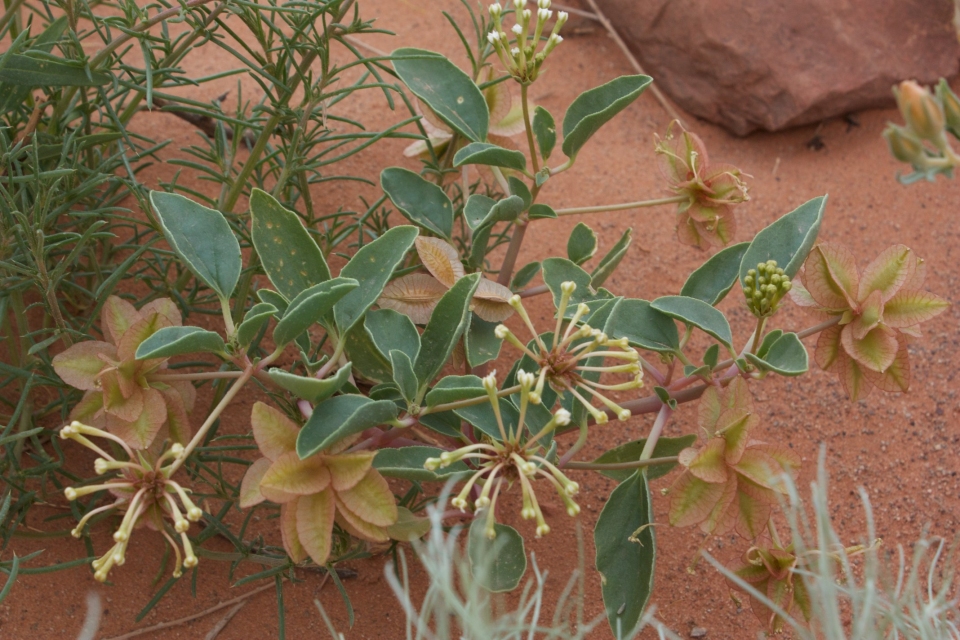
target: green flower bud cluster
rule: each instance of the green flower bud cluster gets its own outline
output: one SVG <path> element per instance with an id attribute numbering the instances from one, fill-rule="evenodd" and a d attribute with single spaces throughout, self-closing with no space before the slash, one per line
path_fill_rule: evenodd
<path id="1" fill-rule="evenodd" d="M 950 145 L 946 133 L 960 140 L 960 101 L 945 80 L 941 80 L 934 92 L 912 81 L 902 82 L 894 91 L 900 111 L 907 126 L 888 125 L 883 134 L 891 153 L 897 160 L 912 165 L 915 171 L 922 172 L 948 171 L 953 167 L 960 165 L 960 158 Z"/>
<path id="2" fill-rule="evenodd" d="M 489 12 L 492 19 L 492 29 L 487 35 L 488 40 L 509 73 L 519 82 L 529 84 L 536 79 L 546 58 L 563 39 L 558 33 L 568 18 L 568 14 L 562 10 L 558 13 L 551 32 L 547 35 L 545 29 L 547 22 L 553 19 L 552 0 L 537 0 L 535 11 L 527 8 L 528 0 L 513 0 L 514 7 L 515 23 L 509 31 L 505 29 L 502 19 L 504 10 L 498 1 L 489 6 Z M 541 50 L 537 51 L 541 41 L 546 41 Z"/>
<path id="3" fill-rule="evenodd" d="M 778 267 L 776 260 L 770 260 L 766 262 L 758 263 L 757 267 L 748 271 L 743 283 L 743 289 L 748 307 L 757 318 L 771 317 L 778 310 L 780 300 L 793 287 L 790 279 L 785 273 L 783 269 Z"/>

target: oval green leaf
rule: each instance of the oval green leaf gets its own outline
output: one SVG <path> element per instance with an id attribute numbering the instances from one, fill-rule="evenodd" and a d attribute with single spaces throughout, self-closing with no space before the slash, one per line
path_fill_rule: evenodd
<path id="1" fill-rule="evenodd" d="M 486 392 L 480 378 L 474 375 L 453 375 L 442 378 L 426 395 L 425 401 L 426 407 L 432 407 L 437 405 L 485 396 Z"/>
<path id="2" fill-rule="evenodd" d="M 701 300 L 713 306 L 719 303 L 727 294 L 738 279 L 742 259 L 751 243 L 743 242 L 726 248 L 720 251 L 706 261 L 688 277 L 681 290 L 680 295 Z"/>
<path id="3" fill-rule="evenodd" d="M 595 527 L 596 567 L 601 575 L 602 594 L 609 624 L 615 635 L 629 637 L 643 615 L 652 591 L 656 553 L 653 510 L 646 478 L 638 471 L 618 486 L 609 496 Z"/>
<path id="4" fill-rule="evenodd" d="M 474 142 L 486 141 L 489 124 L 489 111 L 483 94 L 470 77 L 441 54 L 416 48 L 401 48 L 392 53 L 394 69 L 400 78 L 414 94 L 428 105 L 436 115 L 456 132 Z"/>
<path id="5" fill-rule="evenodd" d="M 256 304 L 248 310 L 242 322 L 237 328 L 237 340 L 239 345 L 244 348 L 248 348 L 261 330 L 271 318 L 277 316 L 278 310 L 274 305 L 265 302 L 261 302 Z"/>
<path id="6" fill-rule="evenodd" d="M 298 434 L 297 443 L 297 452 L 300 458 L 304 459 L 327 448 L 346 437 L 386 423 L 395 419 L 398 411 L 396 404 L 388 400 L 374 401 L 360 395 L 341 395 L 327 399 L 316 406 L 310 418 Z"/>
<path id="7" fill-rule="evenodd" d="M 403 215 L 412 222 L 446 239 L 450 239 L 452 233 L 454 216 L 453 206 L 449 198 L 439 186 L 426 180 L 417 173 L 398 167 L 388 167 L 381 172 L 380 181 L 382 189 Z"/>
<path id="8" fill-rule="evenodd" d="M 760 369 L 774 372 L 784 376 L 793 377 L 801 375 L 807 372 L 809 368 L 808 352 L 796 333 L 785 333 L 770 345 L 763 358 L 750 353 L 746 354 L 747 359 Z"/>
<path id="9" fill-rule="evenodd" d="M 468 533 L 468 556 L 470 560 L 471 573 L 476 581 L 487 590 L 495 593 L 512 591 L 518 586 L 526 570 L 527 560 L 522 536 L 512 527 L 498 523 L 494 524 L 496 536 L 491 540 L 486 535 L 486 513 L 474 518 Z"/>
<path id="10" fill-rule="evenodd" d="M 469 326 L 464 334 L 465 346 L 467 360 L 471 367 L 476 367 L 498 358 L 503 340 L 495 335 L 495 331 L 499 323 L 485 321 L 473 313 L 469 319 Z"/>
<path id="11" fill-rule="evenodd" d="M 521 171 L 526 171 L 526 160 L 524 154 L 516 150 L 510 150 L 493 144 L 482 142 L 473 142 L 458 150 L 454 157 L 454 167 L 471 164 L 501 167 Z"/>
<path id="12" fill-rule="evenodd" d="M 463 333 L 467 325 L 470 304 L 482 274 L 471 274 L 460 279 L 439 300 L 421 337 L 421 348 L 414 365 L 414 370 L 422 390 L 426 388 L 447 362 L 453 349 Z"/>
<path id="13" fill-rule="evenodd" d="M 632 103 L 651 83 L 652 79 L 644 74 L 632 76 L 622 76 L 596 88 L 589 90 L 577 97 L 569 107 L 564 117 L 562 150 L 570 158 L 575 157 L 584 144 L 607 122 Z"/>
<path id="14" fill-rule="evenodd" d="M 413 369 L 413 364 L 409 356 L 404 352 L 398 349 L 394 349 L 389 352 L 388 356 L 391 362 L 394 382 L 396 382 L 403 398 L 409 403 L 413 403 L 415 401 L 419 386 L 418 381 Z"/>
<path id="15" fill-rule="evenodd" d="M 425 446 L 412 446 L 408 447 L 380 449 L 377 453 L 372 465 L 385 477 L 395 477 L 417 482 L 428 481 L 442 481 L 456 475 L 467 474 L 471 472 L 465 463 L 461 461 L 456 462 L 447 467 L 439 468 L 432 471 L 424 468 L 427 458 L 438 458 L 444 450 L 438 448 Z"/>
<path id="16" fill-rule="evenodd" d="M 273 338 L 277 346 L 285 345 L 292 341 L 332 310 L 337 303 L 350 293 L 358 288 L 359 284 L 355 279 L 339 277 L 313 286 L 305 290 L 292 300 L 283 316 L 277 324 L 273 333 Z"/>
<path id="17" fill-rule="evenodd" d="M 557 138 L 555 120 L 548 110 L 541 106 L 537 106 L 534 110 L 534 114 L 532 122 L 532 129 L 537 141 L 541 157 L 545 160 L 549 159 L 555 146 Z"/>
<path id="18" fill-rule="evenodd" d="M 349 379 L 352 371 L 352 364 L 348 362 L 337 370 L 335 374 L 324 379 L 296 375 L 279 368 L 273 368 L 268 371 L 268 375 L 274 383 L 290 392 L 299 398 L 315 404 L 325 400 L 341 389 Z"/>
<path id="19" fill-rule="evenodd" d="M 615 338 L 626 338 L 632 346 L 661 353 L 675 352 L 680 348 L 680 339 L 676 324 L 671 317 L 653 308 L 650 302 L 638 299 L 625 299 L 617 306 L 609 322 L 611 330 L 607 333 Z"/>
<path id="20" fill-rule="evenodd" d="M 591 274 L 591 285 L 595 288 L 601 287 L 617 268 L 628 250 L 632 242 L 632 228 L 628 228 L 617 242 L 606 254 Z"/>
<path id="21" fill-rule="evenodd" d="M 515 220 L 524 209 L 523 199 L 515 195 L 497 201 L 482 194 L 475 194 L 470 196 L 464 209 L 464 218 L 470 228 L 475 231 L 486 227 L 496 222 L 511 221 Z"/>
<path id="22" fill-rule="evenodd" d="M 579 266 L 594 256 L 597 250 L 598 242 L 596 234 L 589 226 L 581 222 L 574 227 L 568 240 L 567 249 L 568 258 L 575 264 Z"/>
<path id="23" fill-rule="evenodd" d="M 367 333 L 380 353 L 387 357 L 391 349 L 398 349 L 404 352 L 414 362 L 420 350 L 420 336 L 414 324 L 408 316 L 391 309 L 380 309 L 367 312 L 364 324 Z"/>
<path id="24" fill-rule="evenodd" d="M 681 296 L 666 296 L 654 300 L 650 305 L 655 309 L 687 324 L 694 325 L 732 350 L 732 333 L 728 322 L 723 314 L 718 310 L 702 300 Z"/>
<path id="25" fill-rule="evenodd" d="M 216 333 L 192 326 L 172 326 L 162 328 L 151 335 L 138 346 L 135 357 L 139 360 L 157 358 L 166 358 L 179 355 L 198 353 L 223 353 L 226 348 L 223 339 Z"/>
<path id="26" fill-rule="evenodd" d="M 757 264 L 771 259 L 775 260 L 780 268 L 791 278 L 796 275 L 816 241 L 827 199 L 826 195 L 810 200 L 791 212 L 783 216 L 757 234 L 751 242 L 742 259 L 739 272 L 741 284 L 749 269 L 756 268 Z"/>
<path id="27" fill-rule="evenodd" d="M 612 464 L 638 461 L 646 443 L 646 438 L 624 443 L 604 453 L 592 462 L 600 464 Z M 676 438 L 668 438 L 662 437 L 658 440 L 651 457 L 656 458 L 677 456 L 684 449 L 693 445 L 697 438 L 696 433 Z M 648 481 L 664 476 L 675 467 L 677 463 L 667 463 L 645 467 Z M 599 471 L 601 474 L 621 482 L 628 479 L 635 473 L 636 469 L 613 469 Z"/>
<path id="28" fill-rule="evenodd" d="M 307 288 L 330 279 L 331 275 L 324 256 L 296 213 L 285 208 L 272 195 L 254 187 L 250 198 L 251 228 L 252 241 L 257 251 L 267 276 L 276 289 L 290 301 Z"/>
<path id="29" fill-rule="evenodd" d="M 238 281 L 242 266 L 242 259 L 239 244 L 226 219 L 221 212 L 203 206 L 179 194 L 151 191 L 150 200 L 166 238 L 173 249 L 189 268 L 222 299 L 229 299 Z"/>

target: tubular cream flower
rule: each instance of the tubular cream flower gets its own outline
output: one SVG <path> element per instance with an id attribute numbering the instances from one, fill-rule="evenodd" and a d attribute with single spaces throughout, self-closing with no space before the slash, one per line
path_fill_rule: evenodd
<path id="1" fill-rule="evenodd" d="M 510 48 L 508 32 L 504 31 L 502 20 L 502 9 L 499 4 L 491 5 L 489 9 L 492 20 L 492 31 L 488 35 L 488 39 L 507 71 L 521 84 L 530 84 L 537 78 L 543 63 L 552 50 L 562 41 L 559 32 L 569 16 L 566 12 L 558 12 L 549 36 L 544 37 L 548 22 L 554 18 L 550 0 L 538 0 L 536 12 L 525 8 L 526 2 L 515 2 L 515 24 L 509 29 L 515 37 L 515 45 Z M 547 40 L 541 49 L 540 45 L 543 40 Z"/>
<path id="2" fill-rule="evenodd" d="M 605 395 L 604 391 L 624 391 L 643 387 L 643 374 L 637 351 L 630 346 L 625 338 L 616 340 L 580 321 L 590 308 L 581 302 L 564 330 L 563 324 L 576 284 L 570 280 L 561 284 L 561 295 L 557 311 L 557 320 L 553 338 L 538 334 L 522 304 L 521 298 L 515 294 L 509 302 L 531 332 L 533 339 L 529 345 L 523 343 L 504 325 L 499 325 L 495 331 L 497 337 L 506 340 L 522 351 L 537 364 L 536 382 L 530 397 L 531 403 L 540 404 L 546 384 L 559 393 L 570 393 L 590 414 L 599 425 L 608 422 L 608 414 L 593 405 L 593 399 L 597 400 L 622 421 L 630 418 L 630 411 L 621 407 Z M 614 384 L 600 382 L 594 379 L 605 373 L 630 375 L 629 380 Z M 603 363 L 608 358 L 619 362 L 609 365 Z"/>
<path id="3" fill-rule="evenodd" d="M 175 552 L 176 559 L 173 576 L 180 577 L 183 567 L 193 568 L 198 562 L 187 534 L 190 524 L 201 519 L 202 511 L 188 496 L 188 490 L 169 478 L 184 455 L 184 447 L 176 442 L 156 459 L 149 452 L 131 449 L 123 439 L 106 431 L 75 421 L 61 429 L 60 438 L 73 440 L 97 453 L 100 457 L 94 463 L 96 473 L 100 475 L 113 471 L 117 472 L 116 477 L 102 484 L 65 488 L 64 493 L 69 501 L 106 489 L 116 497 L 115 502 L 90 510 L 70 533 L 79 539 L 87 522 L 95 515 L 117 508 L 126 511 L 121 523 L 113 535 L 115 543 L 108 552 L 93 562 L 95 580 L 105 582 L 112 567 L 124 564 L 125 556 L 133 530 L 142 525 L 160 532 Z M 127 460 L 118 460 L 90 440 L 88 436 L 108 439 L 120 446 L 128 456 Z M 178 534 L 183 553 L 174 539 Z M 168 521 L 173 521 L 172 531 Z"/>
<path id="4" fill-rule="evenodd" d="M 534 489 L 533 480 L 545 480 L 554 487 L 571 517 L 578 515 L 581 507 L 572 499 L 579 491 L 579 485 L 565 476 L 561 470 L 547 459 L 544 441 L 558 427 L 566 426 L 570 421 L 570 413 L 561 407 L 535 434 L 533 425 L 528 424 L 530 405 L 534 404 L 532 388 L 536 379 L 534 375 L 520 370 L 516 375 L 520 387 L 519 416 L 516 422 L 504 420 L 495 372 L 482 379 L 500 432 L 500 439 L 487 436 L 479 443 L 441 454 L 439 458 L 429 458 L 425 463 L 425 468 L 435 470 L 462 461 L 476 465 L 476 470 L 469 478 L 458 495 L 450 501 L 453 506 L 463 511 L 469 506 L 468 497 L 479 492 L 473 503 L 475 510 L 486 510 L 486 536 L 492 539 L 496 537 L 496 502 L 502 490 L 519 482 L 522 494 L 521 518 L 537 520 L 536 535 L 540 537 L 550 532 L 550 526 L 546 523 Z"/>
<path id="5" fill-rule="evenodd" d="M 669 126 L 664 139 L 656 138 L 656 153 L 660 159 L 661 170 L 669 182 L 671 191 L 688 199 L 679 203 L 677 233 L 682 243 L 703 248 L 710 245 L 727 245 L 735 235 L 736 221 L 732 207 L 749 199 L 746 186 L 740 178 L 744 175 L 738 168 L 728 165 L 710 164 L 705 146 L 701 139 L 674 121 Z M 679 135 L 674 136 L 674 125 L 680 129 Z"/>

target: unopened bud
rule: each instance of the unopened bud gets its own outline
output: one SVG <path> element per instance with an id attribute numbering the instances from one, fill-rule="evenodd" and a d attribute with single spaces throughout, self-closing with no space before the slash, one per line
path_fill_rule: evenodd
<path id="1" fill-rule="evenodd" d="M 64 494 L 68 501 L 72 501 L 76 500 L 78 496 L 77 490 L 72 487 L 68 487 L 64 489 Z"/>
<path id="2" fill-rule="evenodd" d="M 544 523 L 537 526 L 536 533 L 536 537 L 541 537 L 545 535 L 550 533 L 551 530 L 548 524 Z"/>
<path id="3" fill-rule="evenodd" d="M 884 130 L 883 135 L 887 142 L 891 153 L 896 159 L 902 162 L 916 166 L 921 165 L 926 155 L 924 149 L 922 142 L 907 129 L 891 124 Z"/>
<path id="4" fill-rule="evenodd" d="M 571 419 L 571 415 L 569 411 L 563 408 L 559 408 L 554 415 L 554 419 L 555 423 L 559 426 L 566 426 L 570 423 Z"/>
<path id="5" fill-rule="evenodd" d="M 440 468 L 441 462 L 441 458 L 428 458 L 424 464 L 424 468 L 431 471 L 434 471 Z"/>
<path id="6" fill-rule="evenodd" d="M 936 90 L 936 94 L 939 99 L 942 106 L 945 119 L 946 126 L 956 137 L 960 138 L 960 99 L 951 89 L 945 79 L 941 78 Z"/>
<path id="7" fill-rule="evenodd" d="M 909 127 L 921 138 L 937 143 L 945 125 L 944 113 L 936 99 L 927 89 L 912 81 L 904 81 L 894 90 L 900 110 Z"/>
<path id="8" fill-rule="evenodd" d="M 573 293 L 576 289 L 576 283 L 572 281 L 566 281 L 561 283 L 561 292 L 569 295 Z"/>

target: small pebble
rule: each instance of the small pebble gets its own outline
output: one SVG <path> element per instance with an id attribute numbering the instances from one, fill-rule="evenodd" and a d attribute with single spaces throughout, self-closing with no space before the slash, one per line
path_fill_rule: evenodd
<path id="1" fill-rule="evenodd" d="M 702 638 L 708 635 L 707 629 L 702 627 L 696 627 L 691 630 L 690 635 L 691 638 Z"/>

